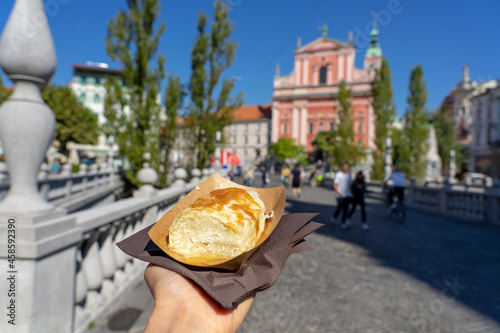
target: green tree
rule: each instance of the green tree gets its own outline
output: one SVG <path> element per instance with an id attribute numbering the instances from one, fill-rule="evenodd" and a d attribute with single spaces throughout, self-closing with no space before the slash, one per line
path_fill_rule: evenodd
<path id="1" fill-rule="evenodd" d="M 159 118 L 161 107 L 158 102 L 161 80 L 165 77 L 164 69 L 165 57 L 158 53 L 159 40 L 165 29 L 165 24 L 161 23 L 155 30 L 161 7 L 159 0 L 127 0 L 128 11 L 120 10 L 115 18 L 109 20 L 106 41 L 106 47 L 109 57 L 122 65 L 122 82 L 117 78 L 108 78 L 106 82 L 107 95 L 105 103 L 105 115 L 108 121 L 105 128 L 108 135 L 113 135 L 119 147 L 119 153 L 127 158 L 130 163 L 130 168 L 127 172 L 127 178 L 137 185 L 136 174 L 143 164 L 145 153 L 150 154 L 149 165 L 158 171 L 160 162 L 160 144 L 159 136 L 160 122 Z"/>
<path id="2" fill-rule="evenodd" d="M 71 141 L 84 144 L 96 144 L 101 131 L 98 124 L 97 115 L 83 105 L 72 92 L 71 88 L 53 85 L 48 85 L 42 92 L 42 97 L 53 112 L 56 119 L 55 138 L 61 143 L 60 147 L 61 151 L 66 149 L 66 144 Z"/>
<path id="3" fill-rule="evenodd" d="M 1 104 L 6 100 L 7 100 L 10 95 L 11 95 L 11 91 L 7 90 L 4 86 L 3 84 L 2 75 L 0 75 L 0 104 Z"/>
<path id="4" fill-rule="evenodd" d="M 374 162 L 372 178 L 376 180 L 381 180 L 384 176 L 384 158 L 386 147 L 386 138 L 391 136 L 391 128 L 396 116 L 395 107 L 393 100 L 393 93 L 391 85 L 391 72 L 387 60 L 383 57 L 380 69 L 377 70 L 375 79 L 372 83 L 372 104 L 375 116 L 375 144 L 376 148 L 373 154 Z"/>
<path id="5" fill-rule="evenodd" d="M 177 121 L 178 111 L 181 108 L 183 99 L 185 94 L 180 81 L 180 77 L 176 76 L 172 73 L 168 76 L 168 82 L 165 94 L 165 104 L 166 118 L 160 131 L 161 136 L 160 138 L 163 155 L 163 171 L 161 175 L 161 183 L 164 187 L 168 186 L 167 179 L 167 175 L 170 169 L 171 163 L 169 158 L 178 135 Z"/>
<path id="6" fill-rule="evenodd" d="M 401 163 L 400 167 L 404 171 L 406 175 L 415 177 L 419 180 L 423 180 L 426 170 L 427 163 L 426 156 L 428 150 L 428 146 L 427 142 L 429 134 L 429 115 L 425 106 L 427 99 L 426 83 L 423 79 L 423 70 L 420 64 L 412 69 L 410 76 L 409 93 L 407 99 L 408 107 L 404 119 L 404 141 L 405 145 L 401 155 Z"/>
<path id="7" fill-rule="evenodd" d="M 364 156 L 364 145 L 360 142 L 356 142 L 354 138 L 354 134 L 351 107 L 352 94 L 351 90 L 346 87 L 345 81 L 341 81 L 339 84 L 339 89 L 338 100 L 339 104 L 337 109 L 339 121 L 337 128 L 331 131 L 318 133 L 318 134 L 315 140 L 315 145 L 319 150 L 326 151 L 329 157 L 330 164 L 340 167 L 341 163 L 345 161 L 352 165 L 357 164 Z"/>
<path id="8" fill-rule="evenodd" d="M 270 144 L 269 151 L 269 155 L 275 156 L 282 161 L 290 164 L 294 164 L 298 162 L 302 162 L 305 158 L 305 151 L 304 147 L 295 143 L 295 139 L 291 138 L 281 138 L 276 142 Z"/>
<path id="9" fill-rule="evenodd" d="M 186 121 L 186 127 L 190 134 L 191 149 L 196 153 L 195 161 L 197 168 L 203 168 L 215 151 L 217 130 L 223 132 L 223 128 L 233 122 L 232 111 L 243 104 L 241 93 L 235 97 L 230 96 L 234 86 L 234 80 L 223 79 L 220 83 L 224 71 L 230 66 L 234 60 L 237 47 L 235 40 L 230 39 L 233 29 L 233 23 L 228 18 L 228 8 L 219 0 L 214 4 L 214 21 L 211 25 L 211 32 L 206 31 L 208 20 L 206 14 L 201 12 L 198 17 L 197 28 L 198 34 L 191 52 L 192 58 L 192 72 L 189 85 L 190 97 L 190 114 Z M 217 89 L 219 97 L 215 97 Z"/>
<path id="10" fill-rule="evenodd" d="M 458 167 L 460 164 L 462 159 L 462 155 L 460 150 L 460 146 L 456 143 L 455 138 L 454 122 L 452 118 L 448 115 L 446 113 L 444 109 L 438 109 L 434 111 L 432 118 L 435 130 L 438 149 L 438 153 L 441 158 L 443 167 L 443 171 L 449 171 L 450 155 L 450 150 L 455 150 L 456 155 L 455 159 L 455 163 Z"/>

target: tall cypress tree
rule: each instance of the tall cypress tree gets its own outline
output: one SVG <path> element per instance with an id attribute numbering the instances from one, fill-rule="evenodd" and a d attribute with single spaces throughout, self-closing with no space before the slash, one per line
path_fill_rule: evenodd
<path id="1" fill-rule="evenodd" d="M 395 106 L 393 100 L 393 93 L 391 81 L 391 72 L 387 60 L 383 57 L 380 69 L 377 70 L 375 79 L 372 83 L 372 105 L 375 116 L 375 142 L 376 150 L 373 152 L 374 162 L 372 177 L 373 179 L 380 180 L 384 178 L 384 156 L 386 148 L 386 138 L 391 136 L 391 128 L 396 116 L 395 111 Z"/>
<path id="2" fill-rule="evenodd" d="M 137 184 L 136 175 L 144 161 L 144 155 L 147 151 L 150 155 L 149 163 L 152 167 L 159 171 L 159 130 L 160 126 L 159 117 L 161 108 L 158 102 L 161 81 L 164 77 L 164 56 L 158 53 L 159 40 L 165 29 L 165 23 L 160 24 L 159 28 L 155 29 L 156 23 L 160 13 L 161 6 L 158 0 L 127 0 L 128 11 L 120 10 L 116 17 L 110 20 L 106 40 L 106 49 L 111 59 L 118 62 L 123 66 L 122 76 L 123 84 L 119 79 L 108 78 L 106 83 L 107 93 L 105 104 L 105 115 L 108 120 L 106 128 L 107 133 L 113 135 L 119 147 L 119 153 L 127 158 L 130 163 L 130 168 L 127 172 L 127 176 L 133 183 Z M 150 65 L 155 61 L 154 68 Z"/>
<path id="3" fill-rule="evenodd" d="M 444 109 L 440 108 L 440 109 L 435 110 L 432 117 L 436 134 L 436 137 L 438 149 L 438 153 L 440 156 L 442 161 L 443 171 L 449 171 L 450 155 L 450 150 L 455 150 L 456 155 L 455 160 L 455 165 L 460 165 L 462 155 L 460 150 L 460 146 L 456 143 L 455 138 L 455 133 L 454 122 L 451 116 L 447 115 Z"/>
<path id="4" fill-rule="evenodd" d="M 413 176 L 422 181 L 425 174 L 427 163 L 426 155 L 428 150 L 428 146 L 427 142 L 429 134 L 429 115 L 425 106 L 427 99 L 426 83 L 423 79 L 423 70 L 420 64 L 412 69 L 410 76 L 409 93 L 407 100 L 408 106 L 404 121 L 404 139 L 405 145 L 402 154 L 401 167 L 408 176 Z"/>
<path id="5" fill-rule="evenodd" d="M 342 162 L 346 161 L 351 165 L 357 164 L 364 156 L 363 152 L 364 150 L 363 143 L 355 141 L 351 108 L 352 91 L 346 87 L 346 83 L 342 80 L 339 84 L 338 104 L 337 113 L 339 121 L 336 129 L 331 131 L 318 133 L 315 142 L 317 148 L 326 152 L 331 160 L 328 162 L 339 167 L 340 167 Z"/>
<path id="6" fill-rule="evenodd" d="M 168 78 L 168 82 L 165 94 L 165 106 L 166 118 L 160 132 L 161 136 L 160 138 L 163 157 L 163 170 L 161 174 L 161 183 L 165 188 L 167 185 L 167 176 L 170 169 L 171 163 L 169 158 L 176 140 L 178 132 L 177 121 L 178 112 L 182 106 L 182 102 L 185 94 L 180 81 L 180 77 L 171 73 Z"/>
<path id="7" fill-rule="evenodd" d="M 234 98 L 230 96 L 234 86 L 234 80 L 221 79 L 223 73 L 234 61 L 237 45 L 235 41 L 230 39 L 233 29 L 233 24 L 228 17 L 228 8 L 219 0 L 214 4 L 214 21 L 211 25 L 211 32 L 206 32 L 208 19 L 204 12 L 199 13 L 197 26 L 198 34 L 191 52 L 192 58 L 192 72 L 189 87 L 191 101 L 190 106 L 190 115 L 186 120 L 186 128 L 190 131 L 192 150 L 196 153 L 195 163 L 198 168 L 204 168 L 210 157 L 214 153 L 216 146 L 216 131 L 223 132 L 223 128 L 233 122 L 232 111 L 242 105 L 242 95 L 238 95 Z M 219 96 L 215 97 L 217 89 Z"/>

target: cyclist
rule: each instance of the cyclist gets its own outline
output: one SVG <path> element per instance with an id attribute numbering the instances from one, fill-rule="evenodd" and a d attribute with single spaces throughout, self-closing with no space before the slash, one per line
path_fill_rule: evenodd
<path id="1" fill-rule="evenodd" d="M 389 191 L 388 196 L 388 200 L 391 210 L 395 209 L 397 206 L 393 199 L 396 194 L 398 198 L 398 202 L 403 203 L 405 186 L 406 179 L 405 174 L 398 168 L 400 167 L 395 166 L 393 171 L 385 183 L 392 182 L 392 186 Z"/>

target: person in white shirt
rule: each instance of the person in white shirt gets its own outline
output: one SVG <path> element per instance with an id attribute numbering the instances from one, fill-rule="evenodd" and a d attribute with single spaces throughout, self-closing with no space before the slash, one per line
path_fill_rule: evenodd
<path id="1" fill-rule="evenodd" d="M 389 192 L 388 197 L 389 202 L 391 210 L 396 208 L 396 203 L 394 203 L 394 196 L 397 195 L 398 201 L 402 203 L 404 198 L 404 195 L 406 179 L 405 174 L 396 166 L 387 181 L 392 181 L 392 187 Z"/>
<path id="2" fill-rule="evenodd" d="M 335 224 L 337 216 L 342 213 L 341 223 L 340 225 L 342 229 L 348 229 L 351 222 L 347 219 L 348 210 L 351 200 L 352 194 L 351 190 L 352 182 L 351 174 L 349 172 L 349 164 L 346 162 L 342 163 L 342 167 L 341 171 L 337 172 L 335 176 L 334 181 L 333 187 L 337 197 L 337 207 L 331 218 L 332 224 Z"/>

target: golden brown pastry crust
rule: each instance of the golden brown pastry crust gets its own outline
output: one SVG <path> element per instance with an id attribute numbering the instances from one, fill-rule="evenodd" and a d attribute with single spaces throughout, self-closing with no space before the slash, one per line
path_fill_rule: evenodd
<path id="1" fill-rule="evenodd" d="M 169 232 L 168 246 L 170 250 L 183 259 L 185 263 L 196 265 L 222 259 L 231 259 L 246 251 L 252 249 L 258 241 L 265 227 L 265 206 L 256 192 L 237 188 L 226 188 L 213 191 L 207 195 L 199 198 L 175 218 Z"/>

